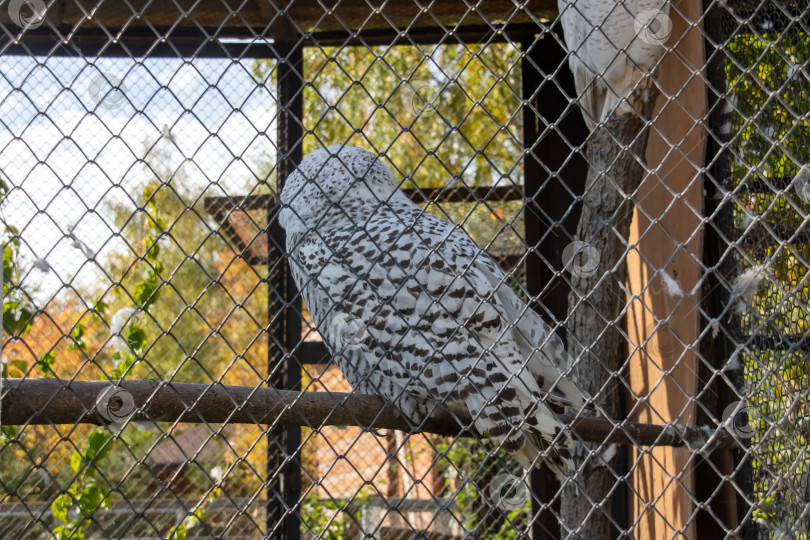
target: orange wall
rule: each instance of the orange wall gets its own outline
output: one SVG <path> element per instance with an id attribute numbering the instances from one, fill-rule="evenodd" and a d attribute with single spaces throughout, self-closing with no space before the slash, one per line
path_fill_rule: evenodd
<path id="1" fill-rule="evenodd" d="M 706 92 L 703 80 L 704 46 L 700 20 L 702 9 L 699 0 L 672 1 L 673 32 L 667 43 L 672 49 L 664 57 L 658 78 L 661 91 L 656 108 L 657 116 L 651 129 L 646 159 L 648 167 L 654 170 L 642 183 L 630 235 L 630 245 L 637 243 L 637 249 L 628 255 L 630 303 L 628 329 L 632 347 L 628 374 L 635 402 L 630 417 L 634 422 L 661 423 L 673 421 L 683 424 L 694 424 L 695 408 L 690 399 L 697 391 L 697 358 L 689 346 L 697 342 L 699 318 L 697 309 L 702 237 L 703 183 L 699 168 L 704 164 L 705 141 Z M 637 461 L 632 477 L 633 487 L 630 497 L 632 536 L 640 540 L 695 536 L 694 526 L 690 525 L 695 508 L 688 494 L 695 491 L 689 450 L 674 448 L 635 449 L 631 453 L 631 463 Z M 672 296 L 667 293 L 660 276 L 654 274 L 659 268 L 679 283 L 684 296 Z"/>

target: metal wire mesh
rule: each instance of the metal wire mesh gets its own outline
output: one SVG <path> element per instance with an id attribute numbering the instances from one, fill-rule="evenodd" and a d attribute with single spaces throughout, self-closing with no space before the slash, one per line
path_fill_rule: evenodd
<path id="1" fill-rule="evenodd" d="M 808 465 L 808 259 L 810 60 L 809 8 L 801 2 L 684 1 L 629 18 L 631 41 L 667 51 L 655 64 L 657 108 L 642 77 L 628 87 L 579 44 L 560 17 L 594 17 L 594 1 L 528 4 L 443 2 L 424 7 L 404 2 L 275 5 L 271 3 L 134 5 L 106 0 L 95 6 L 15 0 L 0 7 L 0 213 L 4 230 L 0 535 L 4 538 L 447 538 L 676 537 L 806 538 L 810 523 L 810 469 Z M 571 427 L 573 469 L 559 480 L 546 465 L 525 471 L 507 445 L 461 427 L 389 429 L 373 402 L 350 402 L 346 355 L 322 339 L 330 327 L 301 299 L 279 218 L 281 190 L 302 158 L 333 143 L 369 149 L 391 172 L 395 183 L 424 213 L 455 224 L 506 272 L 492 290 L 508 289 L 564 340 L 574 365 L 556 365 L 590 398 L 589 407 L 552 413 L 604 419 L 603 433 Z M 587 91 L 577 91 L 576 60 L 611 94 L 633 99 L 615 104 L 625 120 L 591 109 Z M 637 172 L 638 181 L 585 237 L 594 200 Z M 648 113 L 647 128 L 622 141 L 602 171 L 599 153 L 622 137 L 615 124 Z M 312 393 L 316 402 L 291 393 L 282 406 L 272 404 L 265 389 Z M 609 17 L 581 36 L 584 44 L 619 22 Z M 337 329 L 349 341 L 372 327 L 363 322 Z M 593 337 L 583 341 L 582 310 L 591 310 Z M 530 344 L 551 357 L 549 338 Z M 443 413 L 451 401 L 429 404 L 429 413 Z M 603 2 L 619 19 L 625 3 Z M 610 37 L 605 47 L 627 52 Z"/>
<path id="2" fill-rule="evenodd" d="M 732 359 L 744 372 L 740 396 L 745 396 L 753 457 L 753 516 L 760 527 L 760 537 L 800 537 L 807 532 L 807 374 L 804 368 L 807 357 L 807 288 L 806 179 L 800 172 L 809 160 L 806 152 L 808 103 L 807 52 L 807 7 L 800 4 L 760 5 L 741 3 L 723 17 L 720 36 L 725 40 L 727 97 L 725 107 L 726 119 L 719 130 L 728 141 L 728 174 L 722 187 L 735 195 L 730 219 L 722 230 L 735 240 L 738 270 L 743 279 L 763 267 L 767 276 L 754 304 L 737 308 L 733 330 L 737 349 Z"/>

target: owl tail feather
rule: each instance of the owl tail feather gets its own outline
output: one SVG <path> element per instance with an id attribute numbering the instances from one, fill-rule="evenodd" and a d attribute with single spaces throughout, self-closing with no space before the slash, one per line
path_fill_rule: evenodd
<path id="1" fill-rule="evenodd" d="M 514 456 L 525 469 L 539 467 L 545 462 L 559 479 L 574 471 L 574 464 L 570 452 L 574 445 L 574 439 L 558 415 L 562 409 L 542 400 L 535 402 L 533 411 L 527 411 L 527 423 L 523 425 L 522 434 L 522 446 L 513 452 Z"/>
<path id="2" fill-rule="evenodd" d="M 568 446 L 574 441 L 569 441 L 564 444 L 556 443 L 552 446 L 538 433 L 530 432 L 525 434 L 525 444 L 513 455 L 525 470 L 533 467 L 540 468 L 544 462 L 558 479 L 562 480 L 566 475 L 570 475 L 574 470 L 574 464 Z"/>

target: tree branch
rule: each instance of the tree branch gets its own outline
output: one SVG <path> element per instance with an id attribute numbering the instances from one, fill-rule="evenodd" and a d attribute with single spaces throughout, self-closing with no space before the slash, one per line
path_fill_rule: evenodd
<path id="1" fill-rule="evenodd" d="M 322 426 L 357 426 L 370 429 L 391 429 L 409 432 L 423 432 L 449 436 L 479 436 L 471 427 L 472 419 L 466 411 L 439 408 L 417 428 L 376 397 L 357 394 L 318 392 L 298 392 L 254 387 L 176 383 L 153 380 L 126 380 L 120 382 L 120 387 L 133 397 L 135 412 L 132 420 L 149 420 L 163 422 L 297 425 L 318 428 Z M 1 424 L 5 425 L 106 424 L 111 411 L 100 411 L 104 406 L 114 408 L 122 404 L 104 402 L 96 408 L 99 395 L 113 384 L 102 381 L 74 381 L 51 378 L 34 379 L 3 379 Z M 724 428 L 712 429 L 693 426 L 640 424 L 625 422 L 618 424 L 604 418 L 587 418 L 562 415 L 562 419 L 582 441 L 644 446 L 686 446 L 702 449 L 708 442 L 712 448 L 737 448 L 737 442 Z M 130 411 L 119 409 L 115 411 L 125 418 Z"/>
<path id="2" fill-rule="evenodd" d="M 659 91 L 653 83 L 649 88 L 646 101 L 640 98 L 650 79 L 639 87 L 630 100 L 640 114 L 614 112 L 604 123 L 597 126 L 588 140 L 587 156 L 589 168 L 576 237 L 585 258 L 585 267 L 573 267 L 566 325 L 569 353 L 576 359 L 570 376 L 586 394 L 594 397 L 605 414 L 614 417 L 619 413 L 620 377 L 616 376 L 627 362 L 628 348 L 621 327 L 627 303 L 624 286 L 628 272 L 626 258 L 629 249 L 628 240 L 635 202 L 633 198 L 645 173 L 643 161 L 646 151 L 650 115 Z M 604 465 L 604 459 L 593 455 L 594 446 L 576 446 L 572 452 L 577 478 L 563 487 L 561 515 L 563 523 L 576 528 L 578 535 L 595 540 L 612 538 L 611 494 L 617 481 L 616 473 Z M 600 510 L 594 511 L 593 500 L 599 504 Z"/>

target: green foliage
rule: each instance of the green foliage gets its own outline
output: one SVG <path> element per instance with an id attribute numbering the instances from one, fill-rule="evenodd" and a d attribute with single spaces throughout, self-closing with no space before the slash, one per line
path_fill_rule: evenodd
<path id="1" fill-rule="evenodd" d="M 101 472 L 101 465 L 110 456 L 115 442 L 111 433 L 102 428 L 97 428 L 90 432 L 81 448 L 72 454 L 70 462 L 74 477 L 67 490 L 56 497 L 51 505 L 53 515 L 64 524 L 54 529 L 54 534 L 59 538 L 69 539 L 84 538 L 85 534 L 84 527 L 89 524 L 94 512 L 109 506 L 113 490 L 107 487 L 109 481 Z"/>
<path id="2" fill-rule="evenodd" d="M 36 365 L 42 372 L 46 377 L 55 377 L 53 369 L 56 358 L 56 356 L 54 352 L 51 351 L 41 356 L 37 361 Z"/>
<path id="3" fill-rule="evenodd" d="M 728 118 L 728 131 L 735 134 L 732 144 L 735 158 L 731 165 L 733 186 L 746 184 L 760 178 L 770 182 L 780 178 L 793 178 L 803 164 L 810 163 L 810 121 L 810 84 L 798 68 L 810 63 L 810 36 L 797 32 L 784 32 L 764 39 L 752 34 L 741 34 L 728 43 L 728 51 L 732 58 L 726 68 L 729 98 L 734 107 Z M 773 302 L 774 306 L 786 302 L 790 304 L 778 322 L 782 333 L 801 334 L 808 329 L 803 323 L 809 314 L 806 301 L 810 286 L 806 279 L 810 257 L 810 246 L 798 242 L 784 245 L 767 247 L 764 253 L 750 253 L 753 259 L 774 259 L 771 265 L 775 276 L 788 290 L 788 294 Z M 740 192 L 736 195 L 738 202 L 734 217 L 736 226 L 741 229 L 748 229 L 752 215 L 778 232 L 797 230 L 810 210 L 810 204 L 802 200 L 794 186 L 786 190 Z M 805 300 L 796 304 L 796 298 Z"/>
<path id="4" fill-rule="evenodd" d="M 204 515 L 202 506 L 198 506 L 191 515 L 186 518 L 184 522 L 172 528 L 167 535 L 168 540 L 185 540 L 188 533 L 188 530 L 200 523 L 204 523 Z"/>
<path id="5" fill-rule="evenodd" d="M 93 311 L 95 315 L 103 315 L 107 310 L 109 306 L 103 301 L 101 300 L 97 300 L 93 307 Z"/>
<path id="6" fill-rule="evenodd" d="M 520 466 L 504 453 L 492 457 L 479 441 L 458 439 L 452 442 L 438 445 L 437 449 L 442 456 L 436 464 L 443 469 L 447 484 L 457 481 L 461 483 L 454 494 L 456 518 L 460 521 L 466 535 L 478 538 L 491 538 L 506 539 L 525 538 L 531 522 L 531 499 L 527 498 L 525 503 L 517 508 L 502 510 L 489 492 L 498 475 L 510 474 L 519 477 Z"/>
<path id="7" fill-rule="evenodd" d="M 17 284 L 19 280 L 19 251 L 20 243 L 18 230 L 13 226 L 7 223 L 5 218 L 0 211 L 0 222 L 3 226 L 0 230 L 0 242 L 3 252 L 2 283 L 3 312 L 2 319 L 2 330 L 9 336 L 17 338 L 25 337 L 34 321 L 34 311 L 27 296 Z M 0 176 L 0 209 L 3 208 L 9 185 Z"/>
<path id="8" fill-rule="evenodd" d="M 256 336 L 263 332 L 262 318 L 267 308 L 267 292 L 258 268 L 247 268 L 248 276 L 239 261 L 223 269 L 223 262 L 234 256 L 219 234 L 212 234 L 219 226 L 210 219 L 203 206 L 206 193 L 194 188 L 182 169 L 169 169 L 170 157 L 156 150 L 147 160 L 141 189 L 134 206 L 122 202 L 106 208 L 134 253 L 116 252 L 110 258 L 106 269 L 120 284 L 115 294 L 101 298 L 111 312 L 136 305 L 145 313 L 139 326 L 145 333 L 122 333 L 122 338 L 133 340 L 133 348 L 142 347 L 149 355 L 149 362 L 136 362 L 122 354 L 113 354 L 117 377 L 129 371 L 129 376 L 164 379 L 169 377 L 178 382 L 205 382 L 219 377 L 233 359 L 235 350 L 240 355 L 252 347 L 259 348 Z M 234 287 L 229 280 L 238 281 Z"/>
<path id="9" fill-rule="evenodd" d="M 522 125 L 520 89 L 520 51 L 510 45 L 445 45 L 424 49 L 407 46 L 385 47 L 326 47 L 322 49 L 306 49 L 304 57 L 304 72 L 314 77 L 303 93 L 305 126 L 310 131 L 304 141 L 304 155 L 326 145 L 348 143 L 385 156 L 388 167 L 402 187 L 439 188 L 460 180 L 458 186 L 522 185 Z M 471 195 L 468 203 L 431 204 L 426 211 L 463 226 L 478 244 L 500 250 L 523 249 L 522 201 L 477 203 Z M 269 74 L 272 63 L 258 60 L 253 70 L 259 76 Z"/>
<path id="10" fill-rule="evenodd" d="M 92 478 L 80 484 L 76 483 L 72 484 L 66 492 L 58 496 L 51 505 L 53 516 L 65 524 L 55 528 L 53 532 L 59 540 L 78 539 L 85 538 L 84 525 L 90 521 L 92 514 L 101 508 L 107 508 L 109 504 L 108 491 L 99 485 L 96 480 Z"/>
<path id="11" fill-rule="evenodd" d="M 187 532 L 186 531 L 186 524 L 181 524 L 171 529 L 168 536 L 168 540 L 185 540 Z"/>
<path id="12" fill-rule="evenodd" d="M 17 229 L 7 223 L 2 211 L 8 189 L 8 184 L 0 175 L 0 222 L 3 226 L 0 230 L 0 245 L 3 251 L 2 268 L 2 332 L 0 332 L 0 341 L 5 345 L 7 337 L 19 339 L 25 337 L 33 324 L 35 315 L 34 311 L 22 289 L 15 285 L 19 279 L 19 235 Z M 28 366 L 23 360 L 12 359 L 7 362 L 0 363 L 0 377 L 25 377 L 28 371 Z M 0 426 L 0 445 L 8 444 L 17 438 L 19 429 L 15 426 Z"/>
<path id="13" fill-rule="evenodd" d="M 70 350 L 76 350 L 84 352 L 87 352 L 87 345 L 84 339 L 86 327 L 82 323 L 77 323 L 71 331 L 70 334 L 71 342 L 69 346 Z"/>
<path id="14" fill-rule="evenodd" d="M 83 446 L 83 449 L 74 453 L 71 459 L 71 468 L 76 474 L 85 473 L 93 475 L 97 472 L 96 466 L 97 462 L 108 456 L 112 447 L 111 443 L 112 435 L 106 431 L 94 430 L 89 435 Z"/>
<path id="15" fill-rule="evenodd" d="M 137 225 L 126 231 L 131 245 L 138 247 L 133 261 L 131 256 L 114 256 L 110 271 L 126 274 L 117 296 L 98 299 L 94 305 L 94 314 L 83 323 L 77 323 L 71 332 L 71 346 L 108 368 L 108 377 L 112 382 L 130 376 L 148 351 L 155 356 L 154 365 L 169 365 L 177 359 L 162 359 L 154 337 L 163 333 L 152 321 L 171 321 L 190 303 L 185 298 L 165 295 L 166 286 L 165 269 L 186 260 L 186 251 L 176 248 L 180 241 L 199 248 L 207 231 L 204 227 L 177 227 L 169 236 L 168 216 L 175 212 L 179 215 L 187 209 L 183 200 L 176 197 L 174 189 L 161 189 L 157 183 L 147 183 L 143 190 L 143 212 L 137 213 L 141 220 L 132 219 L 131 210 L 122 206 L 110 209 L 123 222 Z M 122 437 L 130 451 L 146 450 L 155 443 L 150 435 L 130 428 L 115 436 L 105 428 L 95 428 L 88 433 L 83 447 L 72 454 L 71 465 L 74 475 L 68 488 L 54 499 L 52 506 L 53 514 L 63 523 L 54 531 L 58 538 L 82 538 L 87 534 L 93 512 L 108 506 L 111 499 L 118 490 L 108 489 L 110 478 L 101 471 L 123 466 L 118 452 L 118 442 Z M 106 313 L 133 308 L 133 304 L 142 315 L 131 315 L 120 331 L 120 341 L 113 343 L 114 352 L 110 354 L 100 350 L 91 350 L 87 338 L 89 325 L 102 325 Z M 166 533 L 167 538 L 185 539 L 191 527 L 202 526 L 204 505 L 220 496 L 221 489 L 208 489 L 190 516 Z M 172 289 L 185 292 L 201 285 L 199 280 L 188 280 L 186 274 L 173 270 Z M 53 356 L 46 355 L 42 358 L 43 370 L 53 368 Z M 188 329 L 188 325 L 178 325 L 178 334 Z M 208 333 L 210 328 L 197 329 Z M 215 253 L 206 253 L 212 259 Z"/>
<path id="16" fill-rule="evenodd" d="M 356 537 L 362 509 L 367 502 L 368 496 L 363 490 L 349 501 L 338 502 L 333 499 L 321 500 L 312 491 L 310 496 L 301 507 L 301 522 L 300 529 L 302 534 L 321 539 L 332 540 L 341 540 Z"/>
<path id="17" fill-rule="evenodd" d="M 71 455 L 71 468 L 75 475 L 68 489 L 56 497 L 51 506 L 54 516 L 64 524 L 54 529 L 54 534 L 61 539 L 76 539 L 85 537 L 84 527 L 89 523 L 93 512 L 108 507 L 112 491 L 106 487 L 109 483 L 100 472 L 101 465 L 111 454 L 115 441 L 112 434 L 104 428 L 95 428 L 88 434 L 82 448 Z M 162 263 L 157 258 L 161 251 L 157 248 L 163 221 L 160 217 L 157 206 L 151 205 L 150 233 L 148 237 L 145 256 L 153 266 L 135 286 L 134 301 L 143 309 L 152 306 L 160 296 Z M 122 331 L 126 347 L 114 353 L 111 358 L 113 365 L 110 375 L 111 381 L 123 378 L 139 356 L 143 355 L 148 344 L 147 330 L 138 325 L 137 318 L 131 316 L 129 322 Z M 101 358 L 99 351 L 90 351 L 85 338 L 87 329 L 83 323 L 76 323 L 70 334 L 71 341 L 70 348 L 80 351 L 91 357 Z M 44 372 L 52 374 L 55 355 L 51 352 L 41 357 L 37 363 Z M 98 300 L 94 305 L 95 318 L 91 319 L 99 323 L 100 317 L 110 307 L 102 300 Z M 175 538 L 185 538 L 185 527 L 174 532 Z"/>
<path id="18" fill-rule="evenodd" d="M 139 350 L 143 349 L 146 343 L 147 337 L 145 332 L 142 328 L 130 326 L 127 333 L 126 340 L 127 344 L 131 349 L 135 350 Z"/>
<path id="19" fill-rule="evenodd" d="M 14 377 L 19 378 L 23 377 L 27 374 L 28 370 L 28 364 L 21 360 L 17 359 L 13 359 L 2 365 L 3 375 L 5 377 Z"/>
<path id="20" fill-rule="evenodd" d="M 732 186 L 738 188 L 758 180 L 773 184 L 794 178 L 801 166 L 810 162 L 810 84 L 803 72 L 810 61 L 810 35 L 793 30 L 759 36 L 749 32 L 736 35 L 727 45 L 730 61 L 726 63 L 729 100 L 733 107 L 725 124 L 731 136 Z M 804 511 L 802 475 L 810 466 L 805 450 L 810 444 L 806 428 L 810 412 L 803 397 L 810 386 L 810 365 L 807 354 L 799 350 L 762 350 L 746 351 L 742 355 L 746 383 L 750 388 L 748 404 L 750 408 L 754 435 L 751 446 L 756 452 L 754 463 L 754 490 L 759 499 L 753 512 L 754 518 L 772 531 L 794 529 L 797 517 Z M 755 221 L 766 225 L 781 242 L 755 247 L 739 246 L 755 264 L 767 262 L 771 275 L 762 285 L 753 306 L 741 316 L 742 332 L 762 336 L 787 336 L 796 341 L 806 338 L 808 331 L 810 283 L 810 245 L 794 240 L 794 232 L 802 228 L 810 211 L 810 204 L 801 198 L 795 185 L 787 189 L 739 190 L 735 191 L 734 227 L 747 233 Z"/>
<path id="21" fill-rule="evenodd" d="M 19 272 L 19 240 L 16 229 L 5 224 L 2 235 L 3 251 L 3 281 L 2 285 L 3 307 L 2 329 L 7 335 L 17 338 L 25 337 L 30 329 L 34 319 L 34 310 L 25 294 L 20 287 L 14 284 L 18 282 Z"/>
<path id="22" fill-rule="evenodd" d="M 33 321 L 33 312 L 28 308 L 18 302 L 12 301 L 8 301 L 3 304 L 3 329 L 10 335 L 19 338 L 24 337 L 28 332 Z"/>
<path id="23" fill-rule="evenodd" d="M 18 430 L 16 426 L 0 426 L 0 444 L 4 444 L 3 445 L 11 443 L 17 436 Z"/>
<path id="24" fill-rule="evenodd" d="M 157 264 L 154 268 L 149 270 L 145 279 L 137 284 L 133 292 L 133 297 L 136 304 L 141 308 L 146 309 L 158 299 L 158 289 L 162 282 L 159 274 L 163 269 L 162 264 Z M 155 256 L 158 252 L 154 244 L 148 252 L 149 256 Z"/>

